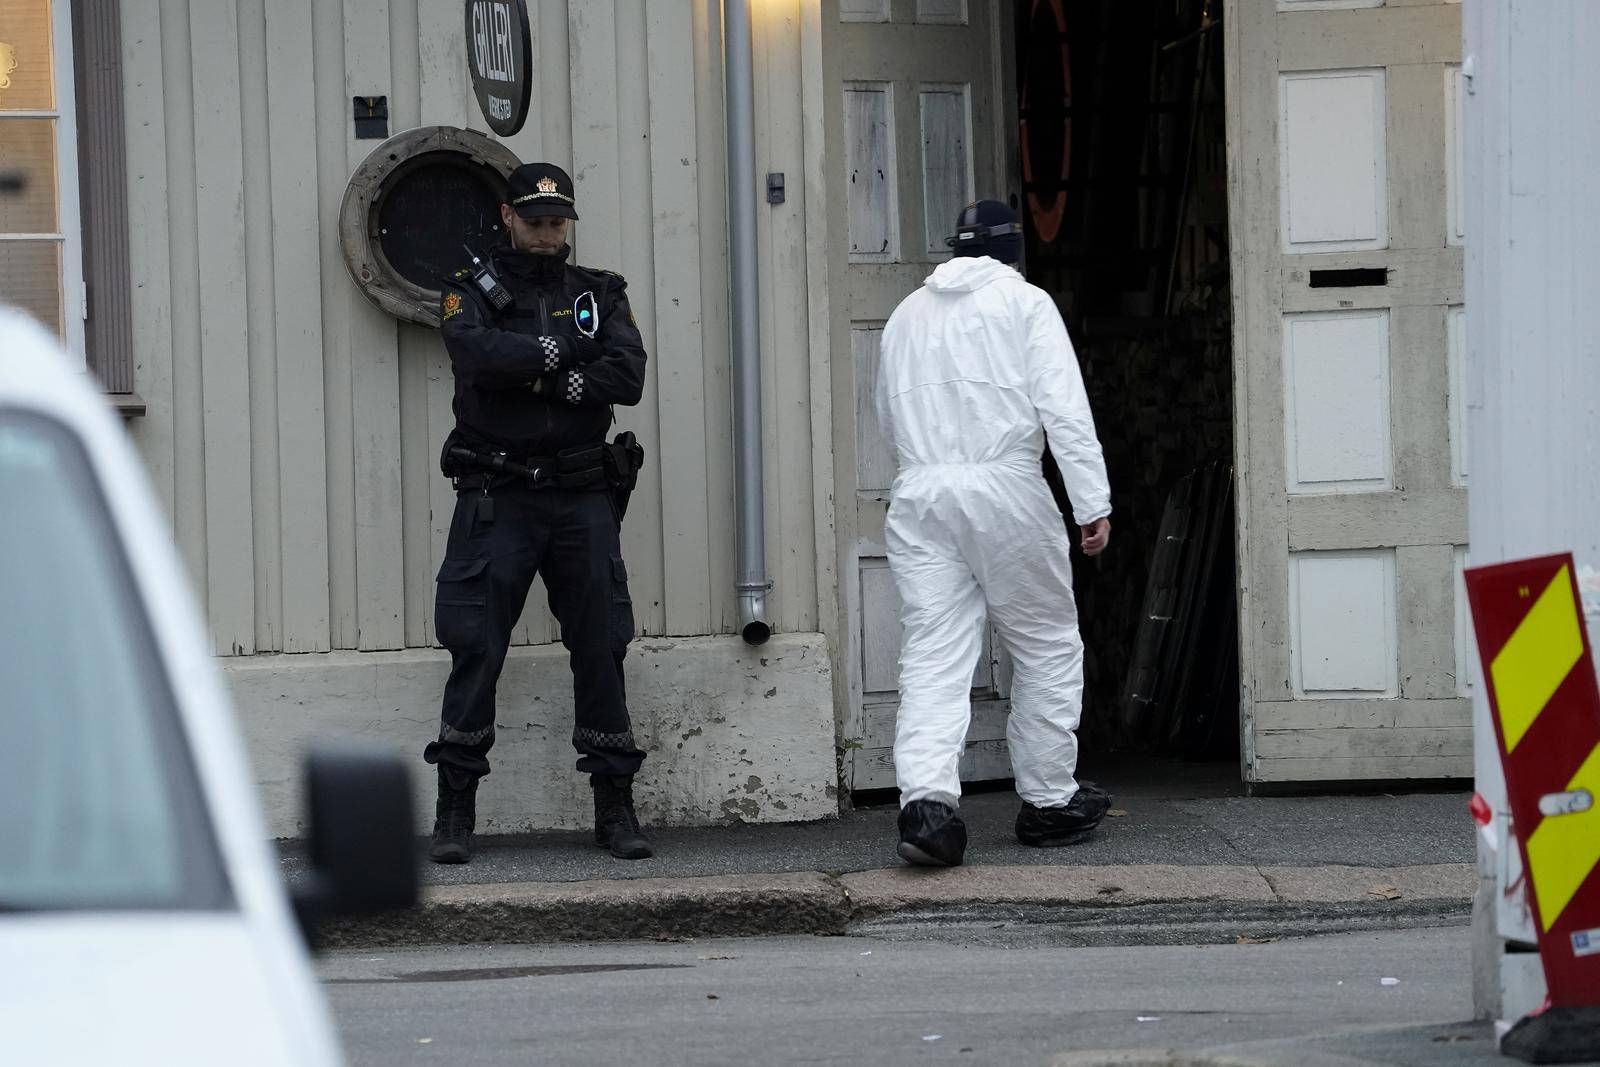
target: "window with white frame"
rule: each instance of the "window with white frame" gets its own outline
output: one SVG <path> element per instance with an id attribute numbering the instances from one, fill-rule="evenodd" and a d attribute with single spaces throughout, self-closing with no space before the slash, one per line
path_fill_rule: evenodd
<path id="1" fill-rule="evenodd" d="M 5 180 L 0 196 L 0 303 L 19 307 L 50 327 L 74 352 L 83 353 L 85 308 L 81 236 L 71 14 L 69 0 L 0 0 L 0 174 Z"/>

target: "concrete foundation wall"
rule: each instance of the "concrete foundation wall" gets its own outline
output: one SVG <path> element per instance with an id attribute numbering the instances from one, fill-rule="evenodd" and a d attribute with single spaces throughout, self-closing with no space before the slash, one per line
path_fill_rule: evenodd
<path id="1" fill-rule="evenodd" d="M 629 701 L 637 739 L 650 754 L 635 788 L 642 820 L 658 825 L 801 821 L 834 817 L 838 806 L 832 672 L 826 639 L 817 633 L 777 636 L 765 647 L 752 649 L 736 638 L 642 639 L 633 644 L 628 662 Z M 275 838 L 304 836 L 301 763 L 308 745 L 330 741 L 372 742 L 392 748 L 414 762 L 419 832 L 431 826 L 434 777 L 419 755 L 437 731 L 439 702 L 449 665 L 448 654 L 435 650 L 263 656 L 222 661 L 252 757 L 269 827 Z M 480 789 L 477 827 L 480 834 L 580 828 L 593 824 L 588 780 L 573 769 L 571 676 L 563 648 L 513 648 L 500 681 L 493 771 Z"/>

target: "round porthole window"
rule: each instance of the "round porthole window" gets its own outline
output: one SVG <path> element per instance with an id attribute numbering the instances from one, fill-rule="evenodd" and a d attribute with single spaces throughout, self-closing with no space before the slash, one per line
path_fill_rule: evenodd
<path id="1" fill-rule="evenodd" d="M 441 280 L 469 263 L 468 248 L 482 257 L 500 240 L 503 228 L 499 212 L 508 175 L 521 163 L 506 146 L 476 131 L 440 126 L 412 129 L 387 140 L 370 154 L 350 179 L 340 212 L 340 242 L 347 268 L 356 285 L 379 309 L 405 320 L 438 327 Z"/>

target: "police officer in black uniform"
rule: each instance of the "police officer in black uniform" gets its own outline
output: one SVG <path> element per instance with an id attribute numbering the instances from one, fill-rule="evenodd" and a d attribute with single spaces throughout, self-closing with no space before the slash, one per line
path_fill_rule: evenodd
<path id="1" fill-rule="evenodd" d="M 619 540 L 620 522 L 643 453 L 626 433 L 607 443 L 613 404 L 634 405 L 641 400 L 647 357 L 619 275 L 570 263 L 568 228 L 577 219 L 571 177 L 552 164 L 530 164 L 513 171 L 501 213 L 509 239 L 444 282 L 441 304 L 442 332 L 454 373 L 456 426 L 445 442 L 441 467 L 457 489 L 457 503 L 437 584 L 436 635 L 452 657 L 438 740 L 426 746 L 425 760 L 438 767 L 438 801 L 430 857 L 438 863 L 466 862 L 470 857 L 478 780 L 489 772 L 488 753 L 495 740 L 495 691 L 512 632 L 536 573 L 542 576 L 573 672 L 577 769 L 592 776 L 596 842 L 620 858 L 645 858 L 653 853 L 634 812 L 631 783 L 645 756 L 635 742 L 625 701 L 623 661 L 635 624 Z"/>

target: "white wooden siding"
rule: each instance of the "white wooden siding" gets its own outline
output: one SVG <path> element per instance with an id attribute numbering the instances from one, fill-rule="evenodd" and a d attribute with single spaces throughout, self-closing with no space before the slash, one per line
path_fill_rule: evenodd
<path id="1" fill-rule="evenodd" d="M 755 77 L 759 87 L 755 118 L 758 183 L 767 171 L 794 175 L 785 206 L 767 210 L 767 223 L 757 232 L 761 261 L 761 341 L 764 420 L 764 467 L 768 524 L 766 550 L 769 575 L 792 595 L 775 603 L 772 622 L 779 630 L 817 630 L 817 556 L 813 471 L 816 458 L 811 411 L 813 358 L 809 340 L 810 312 L 806 302 L 807 190 L 801 179 L 808 159 L 801 131 L 805 128 L 800 21 L 806 5 L 801 0 L 757 5 L 766 30 L 756 38 Z M 795 536 L 778 537 L 778 529 L 795 531 Z"/>
<path id="2" fill-rule="evenodd" d="M 661 133 L 650 139 L 651 198 L 657 220 L 654 253 L 657 396 L 662 412 L 693 427 L 706 426 L 707 403 L 703 375 L 706 328 L 698 309 L 702 306 L 702 280 L 698 268 L 701 236 L 698 195 L 701 170 L 692 151 L 697 127 L 694 68 L 682 58 L 693 55 L 694 25 L 689 5 L 649 5 L 649 95 L 652 126 Z M 667 630 L 674 633 L 710 633 L 714 595 L 708 580 L 713 571 L 709 540 L 704 534 L 707 521 L 707 437 L 702 433 L 664 436 L 658 464 L 661 501 Z"/>
<path id="3" fill-rule="evenodd" d="M 320 306 L 323 281 L 318 233 L 308 225 L 271 233 L 278 391 L 277 418 L 281 559 L 290 562 L 282 570 L 281 649 L 286 652 L 321 652 L 331 648 L 329 581 L 326 411 L 322 362 L 323 324 L 321 315 L 307 312 Z M 316 219 L 319 203 L 316 142 L 301 133 L 315 127 L 317 100 L 311 80 L 296 76 L 294 57 L 310 55 L 313 45 L 312 0 L 293 0 L 266 11 L 266 70 L 268 82 L 272 218 L 279 219 Z"/>
<path id="4" fill-rule="evenodd" d="M 425 645 L 434 643 L 433 596 L 434 564 L 444 553 L 455 497 L 450 485 L 437 471 L 437 448 L 452 424 L 453 379 L 443 347 L 425 331 L 407 332 L 411 345 L 402 368 L 408 411 L 419 402 L 413 393 L 420 387 L 426 425 L 417 428 L 413 414 L 402 427 L 406 443 L 403 479 L 407 502 L 406 561 L 407 644 Z M 481 119 L 467 79 L 465 38 L 455 30 L 462 16 L 451 6 L 423 2 L 418 13 L 420 124 L 466 126 L 470 117 Z M 531 595 L 523 617 L 544 620 L 543 599 Z M 543 39 L 542 11 L 530 7 L 530 17 L 542 20 L 535 28 L 536 39 Z M 540 99 L 566 99 L 545 93 L 541 82 Z M 534 71 L 537 77 L 554 64 L 546 63 Z"/>
<path id="5" fill-rule="evenodd" d="M 136 344 L 158 362 L 169 359 L 173 384 L 173 452 L 165 465 L 174 471 L 175 532 L 180 549 L 190 568 L 201 602 L 209 609 L 213 593 L 207 581 L 208 547 L 206 516 L 207 471 L 204 460 L 203 414 L 206 400 L 202 387 L 199 262 L 200 222 L 196 199 L 196 150 L 195 91 L 190 70 L 191 37 L 187 4 L 177 0 L 161 0 L 158 26 L 133 29 L 124 17 L 124 35 L 144 38 L 146 49 L 158 45 L 162 49 L 167 106 L 164 121 L 168 134 L 167 155 L 161 167 L 165 181 L 139 189 L 155 206 L 154 214 L 167 216 L 170 276 L 171 348 L 151 347 L 136 333 Z M 135 361 L 135 390 L 142 390 L 143 350 Z M 220 649 L 225 649 L 220 628 L 214 627 Z M 146 457 L 155 467 L 161 460 Z M 137 13 L 153 14 L 147 7 Z"/>
<path id="6" fill-rule="evenodd" d="M 350 300 L 349 338 L 352 444 L 355 495 L 354 538 L 356 573 L 356 642 L 361 651 L 402 648 L 403 563 L 400 471 L 399 324 L 354 293 Z M 395 66 L 415 64 L 415 56 L 395 55 L 391 47 L 390 0 L 344 0 L 344 109 L 356 95 L 377 95 L 379 85 L 398 101 L 391 72 Z M 374 143 L 346 139 L 346 174 L 355 169 L 373 151 Z M 394 13 L 398 19 L 403 5 L 396 1 Z M 389 27 L 390 33 L 374 32 L 374 27 Z"/>
<path id="7" fill-rule="evenodd" d="M 128 219 L 133 330 L 142 351 L 173 353 L 171 216 L 167 208 L 167 102 L 161 46 L 161 0 L 124 0 L 121 13 L 123 26 L 122 63 L 124 82 L 124 114 L 127 130 Z M 144 457 L 162 460 L 148 465 L 150 479 L 169 521 L 176 521 L 174 367 L 171 357 L 141 365 L 138 387 L 146 403 L 146 417 L 130 422 L 130 434 Z"/>
<path id="8" fill-rule="evenodd" d="M 198 43 L 191 68 L 195 149 L 209 164 L 197 169 L 196 192 L 199 334 L 205 402 L 201 413 L 206 489 L 204 514 L 210 551 L 206 573 L 212 628 L 220 652 L 247 653 L 257 650 L 255 599 L 258 595 L 253 524 L 252 473 L 249 430 L 252 418 L 248 313 L 245 208 L 237 13 L 232 4 L 189 4 L 190 39 Z"/>
<path id="9" fill-rule="evenodd" d="M 283 555 L 280 519 L 282 514 L 280 460 L 276 446 L 278 388 L 276 299 L 272 247 L 273 204 L 271 194 L 247 200 L 243 205 L 243 234 L 246 253 L 245 276 L 264 279 L 262 299 L 246 299 L 245 329 L 247 341 L 250 478 L 244 483 L 250 493 L 255 568 L 253 634 L 270 648 L 277 643 L 277 622 L 282 616 Z M 240 97 L 264 98 L 268 91 L 267 33 L 264 0 L 243 0 L 238 6 L 238 54 Z M 246 171 L 270 170 L 271 121 L 267 109 L 241 109 L 242 158 Z"/>
<path id="10" fill-rule="evenodd" d="M 436 469 L 440 442 L 452 424 L 449 362 L 434 331 L 399 323 L 370 306 L 349 281 L 334 236 L 347 176 L 380 142 L 353 139 L 351 96 L 387 95 L 393 133 L 421 123 L 485 128 L 467 83 L 459 4 L 410 0 L 120 0 L 129 131 L 129 209 L 133 256 L 136 387 L 150 407 L 130 428 L 169 512 L 223 654 L 399 648 L 433 643 L 433 577 L 443 552 L 455 495 Z M 649 458 L 623 534 L 641 635 L 683 635 L 733 632 L 731 432 L 720 22 L 701 4 L 533 0 L 535 104 L 526 129 L 506 142 L 523 159 L 551 158 L 574 174 L 583 221 L 573 229 L 577 261 L 622 272 L 652 360 L 643 404 L 619 411 L 619 427 L 639 432 Z M 826 336 L 814 348 L 808 309 L 807 159 L 822 153 L 802 114 L 802 3 L 762 4 L 754 17 L 759 170 L 789 173 L 790 202 L 761 213 L 769 557 L 774 625 L 791 633 L 819 628 L 817 531 L 827 531 L 814 477 L 813 381 L 828 381 Z M 531 644 L 555 639 L 544 596 L 535 589 L 516 638 Z"/>

